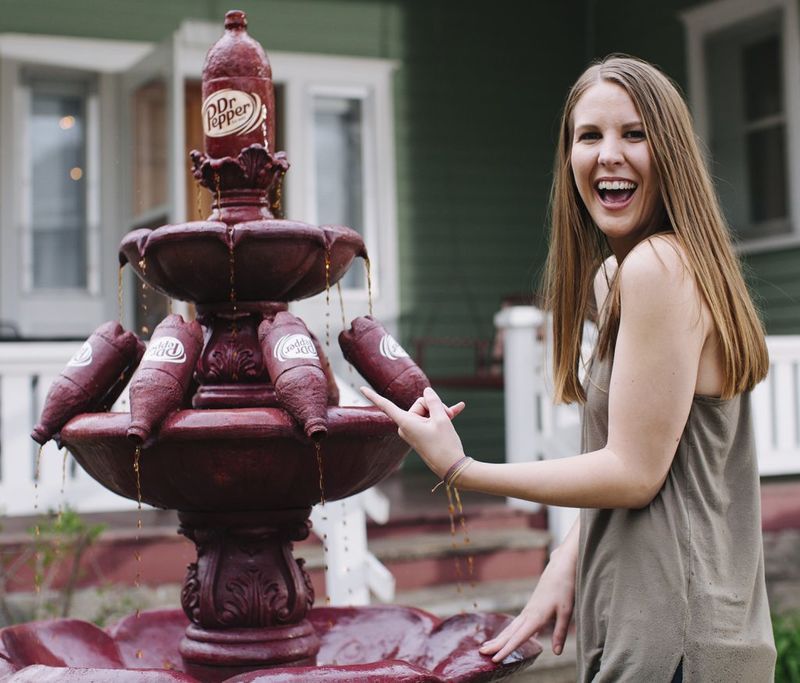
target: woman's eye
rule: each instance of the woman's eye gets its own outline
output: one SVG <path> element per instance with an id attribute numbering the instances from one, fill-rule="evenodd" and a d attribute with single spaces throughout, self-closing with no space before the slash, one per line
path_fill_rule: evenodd
<path id="1" fill-rule="evenodd" d="M 580 141 L 591 140 L 595 140 L 600 139 L 600 134 L 597 132 L 584 132 L 578 135 L 578 140 Z"/>
<path id="2" fill-rule="evenodd" d="M 645 139 L 645 134 L 643 130 L 633 130 L 625 132 L 625 137 L 632 139 Z"/>

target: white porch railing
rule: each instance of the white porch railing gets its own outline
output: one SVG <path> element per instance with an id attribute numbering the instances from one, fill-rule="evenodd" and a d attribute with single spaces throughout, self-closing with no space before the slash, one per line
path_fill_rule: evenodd
<path id="1" fill-rule="evenodd" d="M 512 462 L 561 457 L 578 453 L 580 438 L 580 415 L 577 406 L 553 405 L 550 375 L 551 354 L 545 313 L 533 307 L 521 306 L 503 309 L 495 317 L 495 326 L 503 332 L 504 349 L 506 460 Z M 771 365 L 768 377 L 755 388 L 751 398 L 759 470 L 762 476 L 800 473 L 800 335 L 767 336 Z M 561 541 L 575 518 L 576 510 L 554 507 L 549 512 L 548 521 L 555 546 Z M 539 507 L 525 501 L 509 500 L 510 505 L 529 508 Z M 584 345 L 584 357 L 588 357 L 592 340 L 586 339 Z"/>
<path id="2" fill-rule="evenodd" d="M 53 441 L 47 443 L 40 456 L 38 486 L 34 486 L 38 446 L 30 437 L 30 431 L 37 420 L 49 387 L 69 359 L 80 347 L 81 342 L 2 342 L 0 346 L 0 515 L 18 516 L 42 513 L 67 505 L 79 512 L 136 510 L 136 502 L 116 495 L 96 482 L 67 454 L 66 460 Z M 388 518 L 389 502 L 379 491 L 372 489 L 351 498 L 315 507 L 312 513 L 313 530 L 321 538 L 325 537 L 326 590 L 331 604 L 348 605 L 368 604 L 370 591 L 386 602 L 394 598 L 394 577 L 367 548 L 366 523 L 367 516 L 383 524 Z M 344 405 L 355 405 L 367 401 L 345 383 L 339 382 Z M 111 410 L 129 411 L 127 389 Z"/>
<path id="3" fill-rule="evenodd" d="M 28 515 L 53 509 L 65 504 L 83 512 L 122 510 L 134 510 L 137 504 L 105 489 L 96 482 L 68 456 L 65 469 L 63 456 L 52 440 L 43 448 L 39 464 L 39 478 L 38 491 L 34 494 L 34 483 L 38 446 L 30 437 L 31 428 L 37 420 L 49 387 L 69 359 L 80 348 L 81 342 L 0 342 L 0 512 L 9 515 Z M 116 406 L 124 406 L 128 395 L 123 394 Z"/>

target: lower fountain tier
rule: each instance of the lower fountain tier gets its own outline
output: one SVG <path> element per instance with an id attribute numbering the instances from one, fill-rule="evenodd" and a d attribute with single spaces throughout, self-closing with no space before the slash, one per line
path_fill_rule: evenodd
<path id="1" fill-rule="evenodd" d="M 142 446 L 139 482 L 142 502 L 162 508 L 186 511 L 247 512 L 307 508 L 321 501 L 321 488 L 326 500 L 343 499 L 375 485 L 397 470 L 410 448 L 397 434 L 396 425 L 375 407 L 333 407 L 328 410 L 328 436 L 320 444 L 321 473 L 314 443 L 307 439 L 286 412 L 278 408 L 254 408 L 215 410 L 183 410 L 168 416 L 154 439 Z M 76 416 L 61 430 L 61 441 L 86 471 L 103 486 L 126 498 L 137 500 L 137 477 L 134 469 L 135 447 L 125 436 L 131 419 L 129 413 L 95 413 Z"/>
<path id="2" fill-rule="evenodd" d="M 321 647 L 317 656 L 317 667 L 275 667 L 237 676 L 229 683 L 304 683 L 310 681 L 368 681 L 372 683 L 403 680 L 409 683 L 464 683 L 502 679 L 529 665 L 543 650 L 538 643 L 527 641 L 499 664 L 478 653 L 478 647 L 486 639 L 494 636 L 510 622 L 510 617 L 497 614 L 461 614 L 443 621 L 421 610 L 396 606 L 353 608 L 316 608 L 309 613 L 309 621 L 319 635 Z M 181 610 L 156 610 L 126 617 L 106 632 L 92 624 L 72 619 L 32 622 L 0 630 L 0 677 L 12 683 L 28 683 L 45 680 L 67 680 L 77 683 L 96 681 L 128 683 L 163 683 L 170 682 L 197 683 L 198 679 L 185 673 L 185 666 L 177 650 L 189 622 Z"/>

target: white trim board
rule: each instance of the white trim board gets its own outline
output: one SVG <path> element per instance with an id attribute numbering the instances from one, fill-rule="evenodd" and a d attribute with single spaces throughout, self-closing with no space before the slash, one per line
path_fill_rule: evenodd
<path id="1" fill-rule="evenodd" d="M 750 21 L 777 10 L 782 12 L 783 18 L 781 25 L 782 45 L 783 79 L 787 123 L 786 128 L 788 155 L 788 187 L 790 220 L 792 224 L 792 232 L 779 237 L 747 240 L 738 244 L 736 249 L 742 253 L 761 252 L 793 245 L 800 241 L 800 24 L 797 0 L 717 0 L 690 9 L 680 14 L 686 31 L 686 39 L 689 98 L 697 134 L 704 141 L 709 140 L 709 108 L 704 42 L 708 35 L 740 23 Z"/>

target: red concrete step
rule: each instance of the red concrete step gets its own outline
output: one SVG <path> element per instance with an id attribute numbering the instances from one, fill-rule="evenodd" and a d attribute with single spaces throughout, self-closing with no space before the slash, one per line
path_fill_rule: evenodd
<path id="1" fill-rule="evenodd" d="M 534 578 L 540 574 L 546 562 L 549 533 L 536 529 L 488 529 L 476 530 L 469 528 L 469 543 L 465 543 L 463 532 L 459 529 L 454 536 L 449 533 L 421 533 L 386 537 L 370 541 L 369 549 L 394 574 L 397 590 L 402 591 L 459 582 L 466 584 L 488 581 Z M 317 545 L 304 544 L 296 549 L 295 555 L 304 558 L 319 596 L 324 594 L 322 549 Z"/>

